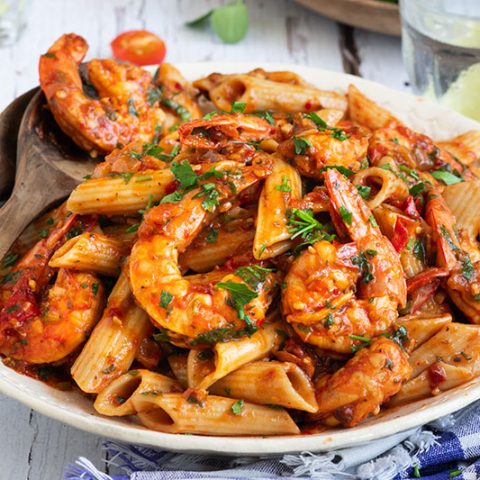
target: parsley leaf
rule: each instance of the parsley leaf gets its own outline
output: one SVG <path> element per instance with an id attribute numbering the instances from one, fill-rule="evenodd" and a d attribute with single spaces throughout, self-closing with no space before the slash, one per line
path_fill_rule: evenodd
<path id="1" fill-rule="evenodd" d="M 362 277 L 362 281 L 365 285 L 375 279 L 374 278 L 371 266 L 364 252 L 360 251 L 358 256 L 353 256 L 351 260 L 353 264 L 358 266 Z"/>
<path id="2" fill-rule="evenodd" d="M 231 406 L 231 410 L 234 415 L 238 415 L 241 414 L 242 411 L 244 406 L 244 400 L 238 400 Z"/>
<path id="3" fill-rule="evenodd" d="M 471 280 L 475 272 L 475 269 L 468 255 L 466 255 L 462 260 L 462 276 L 467 280 Z"/>
<path id="4" fill-rule="evenodd" d="M 231 113 L 244 113 L 247 105 L 246 102 L 234 102 L 231 107 Z"/>
<path id="5" fill-rule="evenodd" d="M 139 115 L 137 110 L 134 104 L 134 102 L 132 98 L 129 98 L 127 101 L 128 109 L 128 113 L 130 114 L 138 117 Z"/>
<path id="6" fill-rule="evenodd" d="M 258 286 L 265 281 L 268 273 L 274 271 L 273 269 L 259 266 L 260 265 L 252 265 L 250 266 L 240 267 L 235 271 L 235 275 L 239 276 L 246 283 L 256 291 L 258 290 Z"/>
<path id="7" fill-rule="evenodd" d="M 168 311 L 169 307 L 170 304 L 173 299 L 173 295 L 163 290 L 162 290 L 160 298 L 160 302 L 159 304 L 160 306 Z"/>
<path id="8" fill-rule="evenodd" d="M 217 283 L 217 287 L 227 290 L 229 292 L 231 301 L 232 301 L 234 307 L 237 311 L 237 315 L 241 320 L 245 320 L 247 324 L 251 324 L 250 318 L 245 314 L 244 310 L 244 306 L 251 302 L 254 299 L 258 297 L 257 293 L 251 290 L 244 284 L 231 281 Z"/>
<path id="9" fill-rule="evenodd" d="M 20 255 L 10 252 L 8 253 L 7 253 L 3 259 L 3 267 L 7 268 L 8 267 L 13 266 L 17 261 Z"/>
<path id="10" fill-rule="evenodd" d="M 205 239 L 206 242 L 209 243 L 216 243 L 218 238 L 219 231 L 217 229 L 213 228 L 211 228 L 208 234 Z"/>
<path id="11" fill-rule="evenodd" d="M 191 119 L 191 115 L 189 111 L 184 107 L 175 101 L 170 99 L 165 98 L 161 100 L 162 105 L 172 110 L 180 117 L 181 121 L 187 121 Z"/>
<path id="12" fill-rule="evenodd" d="M 282 177 L 282 182 L 280 185 L 276 185 L 274 188 L 279 191 L 284 192 L 291 192 L 292 189 L 291 188 L 289 185 L 287 174 Z"/>
<path id="13" fill-rule="evenodd" d="M 172 163 L 171 170 L 179 184 L 179 189 L 184 190 L 195 185 L 196 185 L 198 179 L 190 164 L 187 160 L 182 161 L 181 163 L 175 162 Z"/>
<path id="14" fill-rule="evenodd" d="M 339 209 L 339 213 L 342 219 L 347 225 L 351 226 L 352 224 L 352 212 L 351 212 L 346 208 L 342 205 Z"/>
<path id="15" fill-rule="evenodd" d="M 314 218 L 312 210 L 302 210 L 294 207 L 288 215 L 288 223 L 290 227 L 289 231 L 292 240 L 298 237 L 300 237 L 304 242 L 296 248 L 315 243 L 318 241 L 323 240 L 331 241 L 335 238 L 335 234 L 328 234 L 324 225 Z"/>
<path id="16" fill-rule="evenodd" d="M 356 187 L 360 195 L 364 200 L 368 200 L 370 196 L 371 192 L 371 187 L 362 185 L 357 185 L 357 187 Z"/>
<path id="17" fill-rule="evenodd" d="M 348 168 L 341 165 L 330 165 L 328 166 L 322 167 L 319 172 L 321 173 L 328 170 L 329 169 L 335 169 L 341 173 L 345 176 L 348 177 L 356 173 L 352 170 Z"/>
<path id="18" fill-rule="evenodd" d="M 305 154 L 308 148 L 312 146 L 309 140 L 305 138 L 301 137 L 297 137 L 293 136 L 294 151 L 296 155 L 301 155 Z"/>
<path id="19" fill-rule="evenodd" d="M 261 118 L 262 118 L 267 121 L 270 125 L 275 125 L 275 121 L 272 115 L 269 111 L 255 111 L 250 114 Z"/>

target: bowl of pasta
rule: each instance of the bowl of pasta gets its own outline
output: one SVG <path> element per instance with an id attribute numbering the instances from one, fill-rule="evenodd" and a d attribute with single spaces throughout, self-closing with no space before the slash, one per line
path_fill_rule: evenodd
<path id="1" fill-rule="evenodd" d="M 350 75 L 291 65 L 223 64 L 162 64 L 155 73 L 111 60 L 90 60 L 81 76 L 78 67 L 88 49 L 81 36 L 63 35 L 40 60 L 40 83 L 47 105 L 59 126 L 82 149 L 99 159 L 96 167 L 63 203 L 34 221 L 16 241 L 3 260 L 0 284 L 0 391 L 46 415 L 80 429 L 124 441 L 179 451 L 247 455 L 325 450 L 356 445 L 411 428 L 458 410 L 480 398 L 480 269 L 477 239 L 479 215 L 472 207 L 479 197 L 480 125 L 440 106 Z"/>

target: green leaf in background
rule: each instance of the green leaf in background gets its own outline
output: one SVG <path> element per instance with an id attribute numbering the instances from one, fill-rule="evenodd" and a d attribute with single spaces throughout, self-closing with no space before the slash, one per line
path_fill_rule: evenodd
<path id="1" fill-rule="evenodd" d="M 185 23 L 186 26 L 194 28 L 201 27 L 203 27 L 210 18 L 214 10 L 210 10 L 210 11 L 203 15 L 191 21 Z"/>
<path id="2" fill-rule="evenodd" d="M 218 37 L 225 43 L 233 44 L 237 43 L 245 37 L 248 29 L 248 9 L 242 0 L 237 1 L 217 8 L 208 12 L 204 15 L 196 19 L 186 23 L 185 25 L 193 28 L 205 26 L 209 19 L 213 30 Z"/>

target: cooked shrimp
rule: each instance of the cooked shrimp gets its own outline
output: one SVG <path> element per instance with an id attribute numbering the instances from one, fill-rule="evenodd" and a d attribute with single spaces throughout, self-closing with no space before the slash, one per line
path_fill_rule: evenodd
<path id="1" fill-rule="evenodd" d="M 384 337 L 380 337 L 372 341 L 370 347 L 361 349 L 347 364 L 331 375 L 323 375 L 316 384 L 316 396 L 320 410 L 309 417 L 314 420 L 319 420 L 330 426 L 342 425 L 348 427 L 353 427 L 371 415 L 377 415 L 380 410 L 380 406 L 399 391 L 405 381 L 409 379 L 412 369 L 408 361 L 408 356 L 402 348 L 396 342 Z"/>
<path id="2" fill-rule="evenodd" d="M 480 261 L 474 261 L 478 256 L 478 250 L 471 252 L 472 245 L 460 243 L 455 228 L 455 218 L 445 201 L 438 191 L 432 190 L 426 208 L 426 220 L 433 230 L 437 253 L 437 264 L 448 272 L 449 276 L 446 282 L 446 288 L 452 300 L 472 323 L 480 324 Z"/>
<path id="3" fill-rule="evenodd" d="M 368 147 L 368 139 L 371 133 L 366 129 L 346 121 L 339 122 L 335 127 L 321 127 L 317 130 L 314 123 L 306 118 L 297 118 L 294 136 L 280 145 L 278 151 L 288 158 L 293 158 L 296 166 L 303 175 L 318 179 L 322 178 L 322 169 L 328 166 L 339 165 L 356 171 L 360 169 L 360 162 L 366 155 Z"/>
<path id="4" fill-rule="evenodd" d="M 253 116 L 238 114 L 226 115 L 214 115 L 210 120 L 203 119 L 190 122 L 181 125 L 179 129 L 180 141 L 184 145 L 201 149 L 218 149 L 226 146 L 230 142 L 236 142 L 243 143 L 260 141 L 272 135 L 274 128 L 267 122 L 260 118 Z"/>
<path id="5" fill-rule="evenodd" d="M 223 177 L 215 179 L 214 183 L 205 183 L 185 194 L 178 203 L 164 203 L 148 211 L 138 232 L 138 240 L 133 247 L 130 259 L 130 277 L 132 290 L 138 302 L 156 324 L 161 327 L 192 340 L 201 341 L 199 335 L 223 331 L 247 332 L 248 323 L 260 324 L 263 320 L 273 296 L 276 276 L 269 271 L 262 274 L 254 293 L 250 288 L 249 301 L 244 304 L 245 309 L 232 306 L 232 300 L 229 296 L 228 286 L 242 290 L 249 288 L 245 281 L 235 273 L 227 274 L 222 281 L 225 288 L 194 284 L 182 276 L 178 264 L 178 256 L 190 245 L 209 217 L 209 210 L 212 214 L 221 203 L 231 198 L 234 194 L 256 183 L 271 172 L 271 160 L 269 156 L 259 154 L 251 166 L 244 167 L 239 171 L 225 170 Z M 205 202 L 216 199 L 209 205 Z"/>
<path id="6" fill-rule="evenodd" d="M 406 280 L 398 255 L 390 242 L 375 224 L 371 212 L 352 184 L 336 170 L 330 169 L 325 172 L 325 182 L 332 208 L 332 217 L 339 231 L 345 228 L 354 243 L 342 244 L 322 240 L 307 248 L 293 263 L 285 279 L 286 287 L 282 292 L 283 309 L 287 319 L 305 342 L 338 352 L 348 353 L 357 342 L 356 336 L 372 337 L 389 329 L 398 316 L 397 307 L 406 305 Z"/>
<path id="7" fill-rule="evenodd" d="M 48 363 L 60 360 L 74 351 L 85 339 L 97 320 L 103 301 L 103 288 L 97 277 L 93 274 L 60 269 L 53 286 L 49 288 L 49 280 L 54 272 L 48 266 L 48 261 L 73 223 L 75 217 L 71 216 L 62 226 L 57 228 L 45 239 L 39 241 L 23 258 L 3 282 L 6 289 L 2 291 L 2 307 L 0 311 L 0 352 L 9 357 L 31 363 Z"/>
<path id="8" fill-rule="evenodd" d="M 93 153 L 109 153 L 119 144 L 125 144 L 134 138 L 150 141 L 156 132 L 156 127 L 162 123 L 165 115 L 160 108 L 154 108 L 147 104 L 148 86 L 151 82 L 151 75 L 138 67 L 118 63 L 112 60 L 94 60 L 88 64 L 90 81 L 98 91 L 99 101 L 85 94 L 79 72 L 79 66 L 88 50 L 88 44 L 83 38 L 74 34 L 69 34 L 61 36 L 40 59 L 39 68 L 40 84 L 54 117 L 64 132 L 68 135 L 82 148 Z"/>
<path id="9" fill-rule="evenodd" d="M 427 172 L 438 169 L 445 168 L 457 173 L 467 179 L 471 179 L 475 178 L 471 171 L 463 165 L 444 149 L 435 144 L 428 136 L 413 131 L 407 127 L 396 122 L 394 122 L 387 127 L 379 129 L 373 133 L 368 150 L 368 155 L 372 165 L 378 165 L 381 159 L 387 155 L 391 157 L 399 163 L 418 170 Z"/>

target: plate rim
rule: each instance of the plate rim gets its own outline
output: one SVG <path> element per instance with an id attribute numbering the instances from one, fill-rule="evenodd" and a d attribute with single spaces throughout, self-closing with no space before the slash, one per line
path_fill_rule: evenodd
<path id="1" fill-rule="evenodd" d="M 261 437 L 257 436 L 245 437 L 229 437 L 171 434 L 153 431 L 133 423 L 125 423 L 116 417 L 105 417 L 95 413 L 69 409 L 69 402 L 64 402 L 60 405 L 54 401 L 53 389 L 42 383 L 21 374 L 0 363 L 0 393 L 21 402 L 36 411 L 48 417 L 87 432 L 126 442 L 140 444 L 173 451 L 205 453 L 223 455 L 242 456 L 277 455 L 305 451 L 318 452 L 358 445 L 417 427 L 447 414 L 455 412 L 480 399 L 480 379 L 474 378 L 469 382 L 437 396 L 408 404 L 413 410 L 409 413 L 397 416 L 394 412 L 402 408 L 391 409 L 392 418 L 383 421 L 381 416 L 374 419 L 374 423 L 366 423 L 351 429 L 328 430 L 319 434 L 305 435 Z M 215 71 L 232 72 L 250 70 L 259 66 L 267 70 L 290 70 L 306 77 L 319 76 L 337 80 L 345 85 L 350 82 L 360 87 L 374 88 L 385 96 L 394 95 L 398 98 L 405 99 L 414 109 L 419 104 L 421 109 L 433 109 L 438 112 L 434 117 L 446 112 L 454 119 L 460 119 L 464 129 L 476 128 L 480 130 L 480 124 L 442 106 L 369 80 L 344 73 L 291 64 L 256 62 L 226 63 L 204 62 L 174 64 L 188 77 L 198 76 Z M 35 388 L 40 391 L 44 390 L 49 399 L 37 398 L 28 387 L 30 382 L 35 382 Z M 17 383 L 19 377 L 22 381 Z"/>

